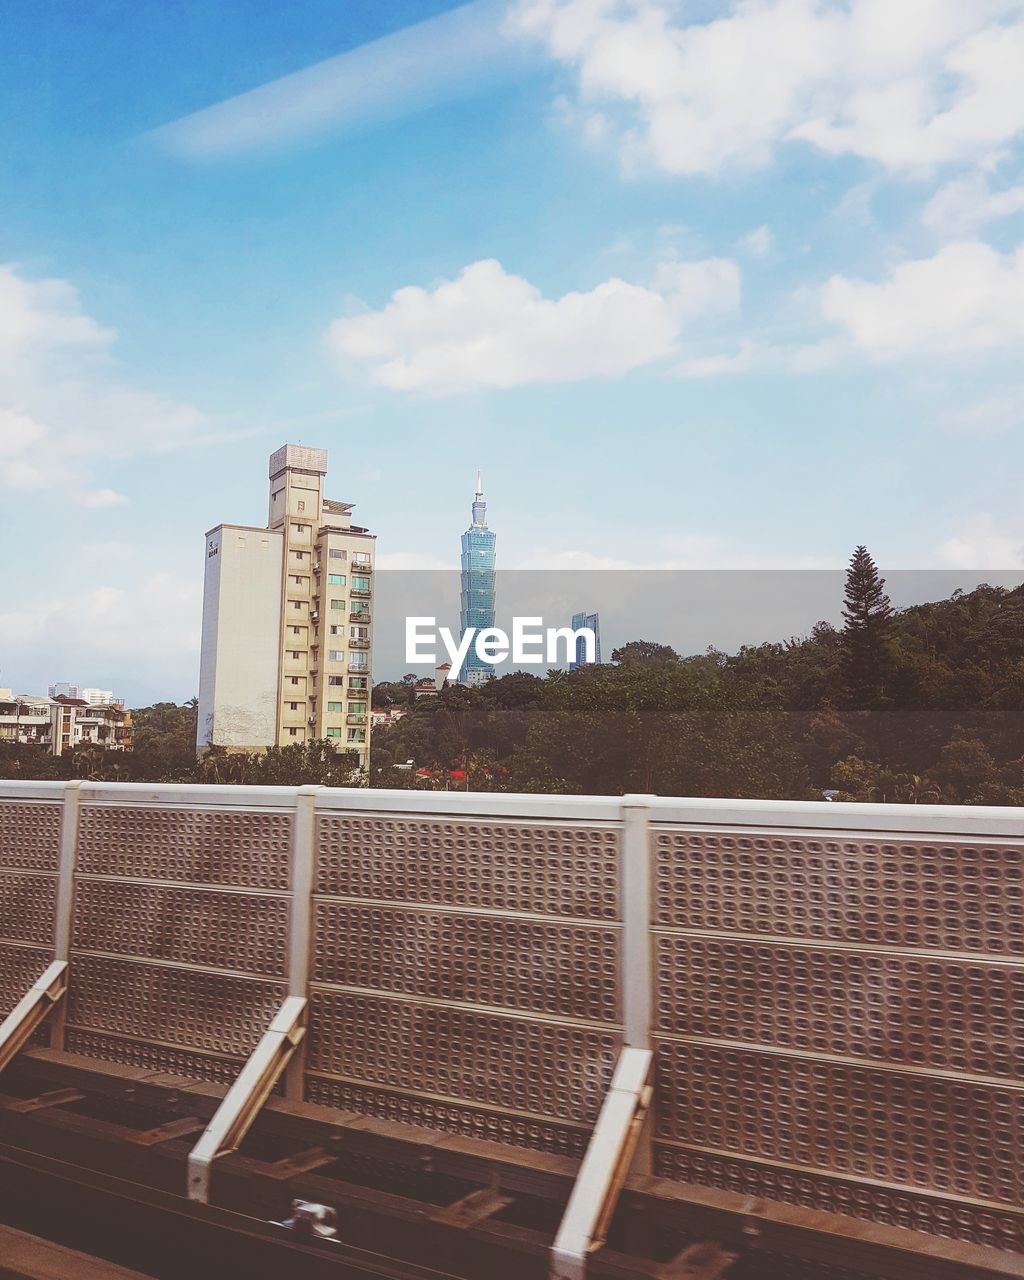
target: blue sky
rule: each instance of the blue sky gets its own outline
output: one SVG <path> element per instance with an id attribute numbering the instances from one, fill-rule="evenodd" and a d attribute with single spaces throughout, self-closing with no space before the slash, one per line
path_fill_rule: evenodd
<path id="1" fill-rule="evenodd" d="M 197 680 L 203 530 L 220 521 L 263 521 L 267 454 L 287 439 L 331 450 L 330 490 L 378 533 L 382 564 L 423 568 L 453 563 L 479 465 L 503 567 L 831 567 L 864 540 L 885 567 L 993 570 L 1020 566 L 1024 324 L 1023 5 L 1019 0 L 845 0 L 522 0 L 465 7 L 421 0 L 309 0 L 301 6 L 156 0 L 12 0 L 0 57 L 0 455 L 6 499 L 0 508 L 0 683 L 30 693 L 59 678 L 117 687 L 134 700 L 191 696 Z"/>

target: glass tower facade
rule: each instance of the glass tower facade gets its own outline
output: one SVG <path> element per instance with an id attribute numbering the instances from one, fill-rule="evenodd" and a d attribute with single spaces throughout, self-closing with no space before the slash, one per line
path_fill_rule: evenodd
<path id="1" fill-rule="evenodd" d="M 461 536 L 461 571 L 460 630 L 463 634 L 469 628 L 481 629 L 495 626 L 495 533 L 488 528 L 486 522 L 486 504 L 483 498 L 481 477 L 478 471 L 474 501 L 472 505 L 472 524 Z M 493 664 L 482 662 L 472 647 L 465 658 L 460 678 L 466 685 L 479 685 L 494 674 Z"/>
<path id="2" fill-rule="evenodd" d="M 598 613 L 579 612 L 572 615 L 571 628 L 575 631 L 585 628 L 591 629 L 594 633 L 595 639 L 595 663 L 602 663 L 599 617 Z M 573 670 L 582 665 L 587 665 L 586 646 L 583 638 L 577 638 L 575 648 L 575 660 L 569 663 L 569 669 Z"/>

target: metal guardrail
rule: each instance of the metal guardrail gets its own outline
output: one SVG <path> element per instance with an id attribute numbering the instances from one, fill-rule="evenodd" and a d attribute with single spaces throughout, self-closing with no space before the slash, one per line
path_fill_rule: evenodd
<path id="1" fill-rule="evenodd" d="M 54 959 L 69 961 L 69 993 L 51 1017 L 53 1044 L 87 1056 L 227 1083 L 237 1080 L 285 998 L 308 1000 L 308 1029 L 283 1075 L 288 1096 L 555 1153 L 584 1155 L 624 1048 L 654 1053 L 652 1116 L 632 1159 L 658 1175 L 1024 1251 L 1024 1238 L 1020 1014 L 1024 975 L 1024 812 L 1014 809 L 348 790 L 0 782 L 0 1015 L 13 1008 Z"/>

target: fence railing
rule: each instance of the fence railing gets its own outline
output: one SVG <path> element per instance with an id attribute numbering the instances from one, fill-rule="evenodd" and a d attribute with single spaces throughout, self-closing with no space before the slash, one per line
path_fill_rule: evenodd
<path id="1" fill-rule="evenodd" d="M 210 786 L 0 782 L 0 1022 L 55 961 L 67 961 L 68 996 L 48 1022 L 51 1045 L 90 1057 L 233 1082 L 289 996 L 307 1001 L 307 1023 L 282 1080 L 289 1096 L 526 1147 L 582 1156 L 624 1047 L 654 1051 L 653 1122 L 634 1159 L 662 1177 L 723 1187 L 1024 1251 L 1024 1036 L 1024 811 L 1009 809 Z"/>

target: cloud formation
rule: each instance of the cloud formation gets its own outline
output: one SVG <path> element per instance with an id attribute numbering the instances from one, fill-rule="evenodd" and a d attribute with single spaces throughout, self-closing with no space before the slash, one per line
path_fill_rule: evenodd
<path id="1" fill-rule="evenodd" d="M 954 355 L 1012 347 L 1024 342 L 1024 244 L 1006 255 L 979 241 L 965 241 L 947 245 L 932 257 L 900 263 L 880 284 L 834 275 L 821 290 L 823 316 L 842 327 L 854 345 L 875 360 L 889 360 L 919 354 Z"/>
<path id="2" fill-rule="evenodd" d="M 688 321 L 736 309 L 740 299 L 740 272 L 730 259 L 662 263 L 649 286 L 612 277 L 590 290 L 547 299 L 530 281 L 506 271 L 499 261 L 488 259 L 469 264 L 458 277 L 428 290 L 414 285 L 398 289 L 384 308 L 338 319 L 329 327 L 328 344 L 341 359 L 362 365 L 376 384 L 402 390 L 449 392 L 616 377 L 672 354 Z"/>
<path id="3" fill-rule="evenodd" d="M 987 224 L 1024 212 L 1024 184 L 993 192 L 986 174 L 979 172 L 947 182 L 938 189 L 923 210 L 922 219 L 927 228 L 939 235 L 960 237 L 973 234 Z"/>
<path id="4" fill-rule="evenodd" d="M 549 55 L 574 73 L 579 110 L 599 125 L 599 138 L 616 124 L 624 158 L 631 165 L 647 163 L 674 174 L 716 173 L 730 166 L 764 166 L 783 143 L 803 142 L 831 155 L 850 154 L 881 163 L 890 170 L 913 170 L 986 157 L 1024 131 L 1024 10 L 1019 0 L 899 0 L 733 0 L 721 18 L 690 23 L 682 0 L 516 0 L 509 28 L 540 40 Z"/>
<path id="5" fill-rule="evenodd" d="M 84 310 L 74 285 L 64 279 L 31 279 L 12 265 L 0 265 L 0 452 L 8 491 L 37 490 L 58 481 L 80 505 L 90 508 L 108 507 L 125 500 L 108 488 L 92 490 L 91 467 L 98 458 L 164 451 L 200 442 L 209 424 L 200 410 L 135 387 L 112 358 L 115 335 Z"/>
<path id="6" fill-rule="evenodd" d="M 401 118 L 441 103 L 459 100 L 521 74 L 524 53 L 502 33 L 502 0 L 476 0 L 412 25 L 184 117 L 155 130 L 151 136 L 160 146 L 184 159 L 198 160 L 264 151 Z"/>

